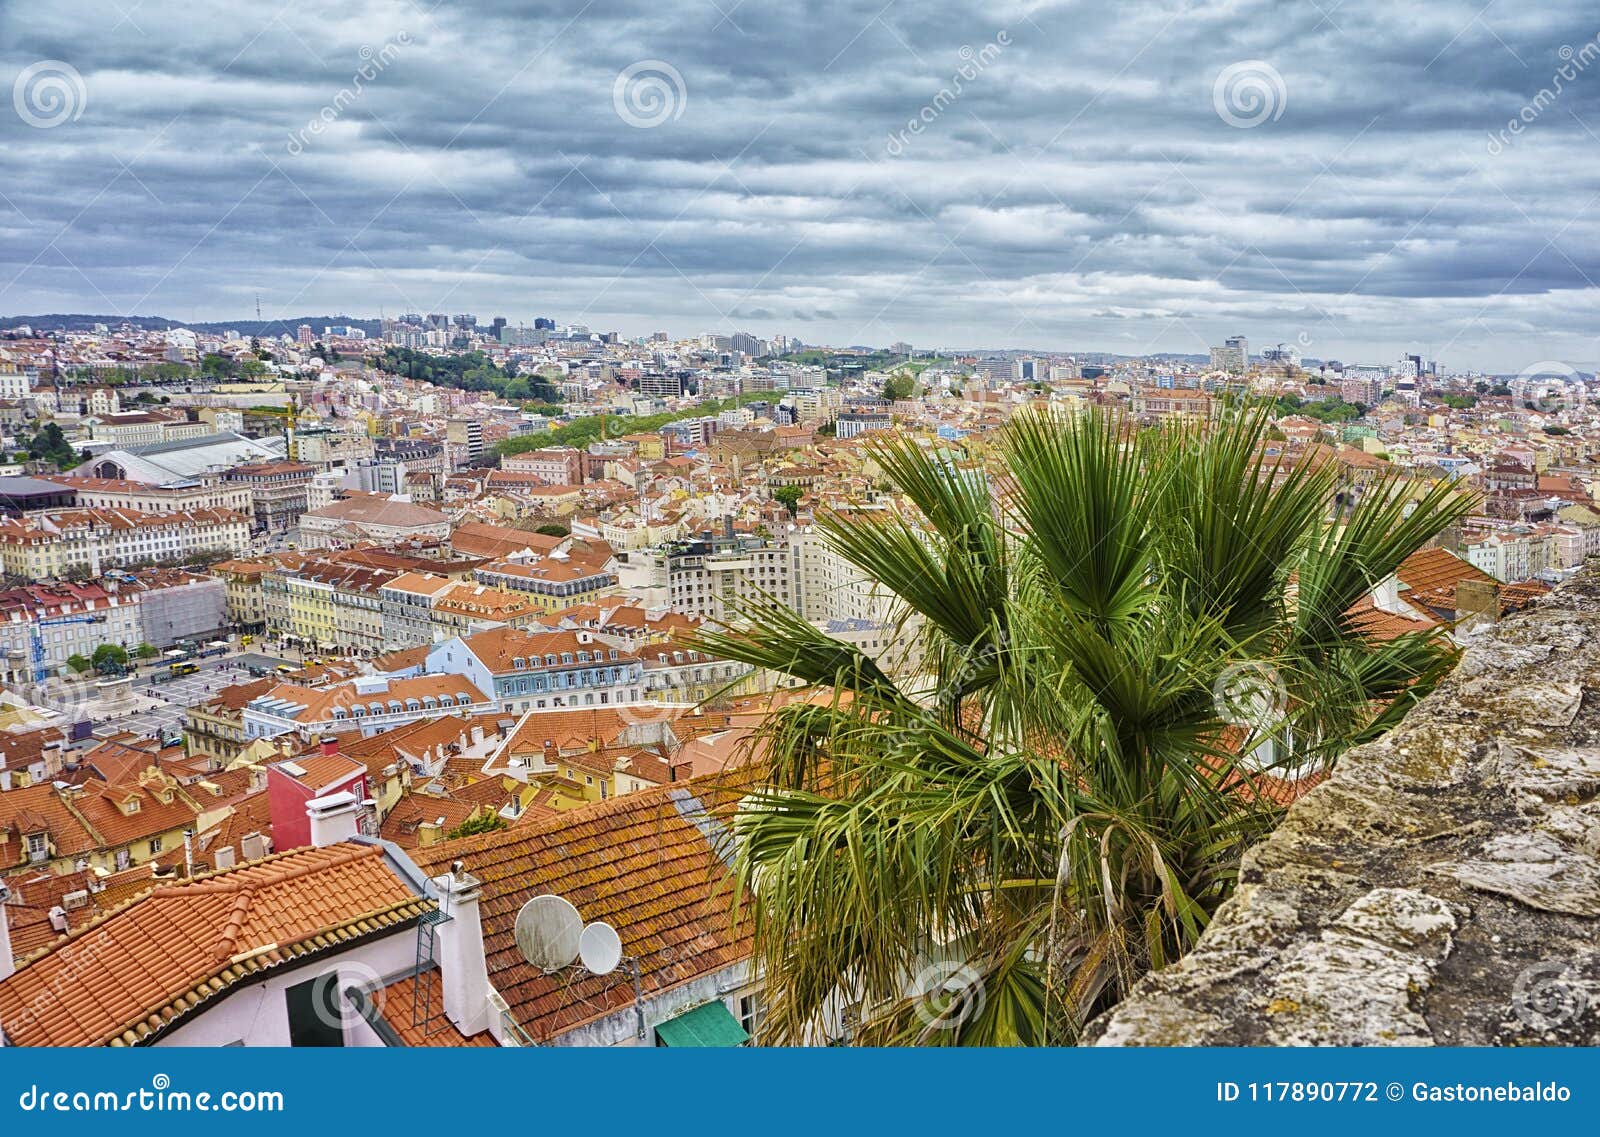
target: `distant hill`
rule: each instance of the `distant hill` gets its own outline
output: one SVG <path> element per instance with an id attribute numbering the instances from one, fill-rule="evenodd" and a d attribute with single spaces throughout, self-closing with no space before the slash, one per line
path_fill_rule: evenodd
<path id="1" fill-rule="evenodd" d="M 122 316 L 56 313 L 52 314 L 0 317 L 0 332 L 25 324 L 37 331 L 91 331 L 97 323 L 113 329 L 124 324 L 146 330 L 164 330 L 183 327 L 196 332 L 219 334 L 228 331 L 237 331 L 243 336 L 277 337 L 284 334 L 295 336 L 301 324 L 309 325 L 319 337 L 327 326 L 349 326 L 361 328 L 370 338 L 381 335 L 381 321 L 340 315 L 313 315 L 275 320 L 245 319 L 203 322 L 184 322 L 156 316 Z"/>

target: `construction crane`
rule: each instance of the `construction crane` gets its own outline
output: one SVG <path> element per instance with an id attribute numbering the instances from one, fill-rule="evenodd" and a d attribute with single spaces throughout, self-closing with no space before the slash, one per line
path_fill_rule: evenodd
<path id="1" fill-rule="evenodd" d="M 47 627 L 83 623 L 105 623 L 107 618 L 102 614 L 82 614 L 35 620 L 30 626 L 33 671 L 35 683 L 43 683 L 47 675 L 45 664 L 45 651 L 42 629 Z"/>

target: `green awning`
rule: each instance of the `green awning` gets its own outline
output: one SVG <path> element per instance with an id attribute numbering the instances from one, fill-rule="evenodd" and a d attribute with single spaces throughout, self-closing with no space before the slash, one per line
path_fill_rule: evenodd
<path id="1" fill-rule="evenodd" d="M 749 1036 L 723 1003 L 714 1001 L 685 1012 L 659 1025 L 655 1030 L 661 1045 L 672 1047 L 738 1047 L 748 1041 Z"/>

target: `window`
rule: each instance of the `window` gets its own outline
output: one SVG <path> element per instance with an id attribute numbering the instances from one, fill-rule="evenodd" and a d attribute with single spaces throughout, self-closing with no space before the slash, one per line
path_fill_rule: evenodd
<path id="1" fill-rule="evenodd" d="M 285 994 L 289 1025 L 290 1045 L 296 1047 L 343 1047 L 344 1041 L 337 972 L 329 972 L 286 989 Z"/>
<path id="2" fill-rule="evenodd" d="M 753 1042 L 759 1041 L 759 1033 L 765 1017 L 766 1010 L 763 997 L 758 993 L 754 992 L 740 997 L 738 1003 L 738 1015 L 740 1024 Z"/>
<path id="3" fill-rule="evenodd" d="M 47 858 L 47 839 L 45 834 L 41 833 L 27 835 L 27 848 L 30 861 L 40 861 Z"/>
<path id="4" fill-rule="evenodd" d="M 148 844 L 148 848 L 149 854 L 153 856 L 159 854 L 162 850 L 162 838 L 158 836 L 151 839 Z"/>

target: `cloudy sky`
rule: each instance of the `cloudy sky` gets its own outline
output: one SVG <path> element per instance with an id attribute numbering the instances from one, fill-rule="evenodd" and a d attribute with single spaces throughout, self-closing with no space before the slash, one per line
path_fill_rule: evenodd
<path id="1" fill-rule="evenodd" d="M 1592 368 L 1600 355 L 1600 12 L 1591 1 L 1345 0 L 1105 3 L 1100 0 L 714 0 L 229 2 L 0 0 L 0 201 L 0 315 L 73 311 L 204 320 L 266 315 L 440 311 L 579 322 L 600 330 L 786 333 L 816 343 L 1195 353 L 1235 332 L 1321 357 L 1388 362 L 1404 350 L 1501 372 L 1552 359 Z"/>

